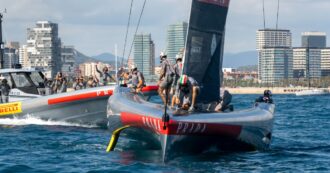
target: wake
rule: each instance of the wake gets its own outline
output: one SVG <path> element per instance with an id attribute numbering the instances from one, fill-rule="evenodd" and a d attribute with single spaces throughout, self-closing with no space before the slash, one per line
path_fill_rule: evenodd
<path id="1" fill-rule="evenodd" d="M 94 125 L 86 125 L 75 123 L 66 122 L 62 121 L 46 120 L 45 120 L 31 116 L 32 115 L 27 115 L 23 117 L 25 118 L 18 118 L 16 117 L 12 118 L 8 118 L 0 119 L 0 125 L 20 126 L 32 125 L 51 126 L 62 126 L 77 127 L 92 128 L 96 128 L 100 126 Z"/>

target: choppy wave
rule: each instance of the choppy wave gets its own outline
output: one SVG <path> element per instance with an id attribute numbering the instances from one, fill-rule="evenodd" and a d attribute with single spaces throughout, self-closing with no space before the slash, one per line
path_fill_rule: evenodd
<path id="1" fill-rule="evenodd" d="M 6 125 L 19 126 L 34 125 L 53 126 L 66 126 L 77 127 L 92 128 L 96 128 L 99 126 L 95 125 L 86 125 L 75 123 L 66 122 L 62 121 L 46 120 L 41 119 L 30 115 L 27 115 L 23 117 L 25 118 L 15 118 L 17 117 L 12 118 L 8 118 L 0 119 L 0 125 Z"/>

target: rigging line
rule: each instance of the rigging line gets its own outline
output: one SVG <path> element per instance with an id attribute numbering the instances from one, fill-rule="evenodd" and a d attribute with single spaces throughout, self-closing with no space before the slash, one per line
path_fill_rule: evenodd
<path id="1" fill-rule="evenodd" d="M 137 34 L 140 23 L 142 17 L 142 13 L 143 14 L 146 2 L 146 0 L 144 0 L 143 6 L 139 17 L 138 23 L 136 28 L 135 33 L 133 37 L 133 39 L 130 49 L 128 56 L 127 62 L 128 64 L 129 57 L 130 57 L 133 46 L 135 39 L 135 35 Z"/>
<path id="2" fill-rule="evenodd" d="M 129 14 L 127 26 L 126 31 L 125 40 L 124 45 L 122 58 L 121 65 L 123 65 L 123 63 L 125 55 L 127 40 L 129 30 L 131 17 L 133 2 L 135 0 L 131 0 L 131 2 Z"/>

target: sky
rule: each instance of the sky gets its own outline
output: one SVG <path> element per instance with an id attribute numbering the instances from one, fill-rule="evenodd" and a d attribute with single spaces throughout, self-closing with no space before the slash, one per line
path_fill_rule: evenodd
<path id="1" fill-rule="evenodd" d="M 122 56 L 131 0 L 0 0 L 0 13 L 6 8 L 8 13 L 4 14 L 3 31 L 3 36 L 6 41 L 18 41 L 22 44 L 26 44 L 26 29 L 35 26 L 35 22 L 39 20 L 48 20 L 59 24 L 59 35 L 64 45 L 73 45 L 78 50 L 87 55 L 92 56 L 107 52 L 114 53 L 116 43 L 118 47 L 118 55 Z M 231 0 L 227 20 L 225 44 L 225 53 L 234 53 L 255 50 L 256 44 L 255 42 L 256 30 L 263 28 L 262 0 Z M 321 31 L 330 34 L 330 25 L 329 18 L 330 0 L 280 0 L 279 29 L 290 29 L 293 35 L 293 46 L 300 46 L 300 38 L 301 32 L 310 31 Z M 190 7 L 191 0 L 147 0 L 138 33 L 151 33 L 153 39 L 156 45 L 156 53 L 166 49 L 166 33 L 168 25 L 183 21 L 187 21 L 189 17 Z M 143 4 L 143 0 L 134 0 L 132 11 L 132 21 L 128 37 L 128 41 L 125 56 L 128 54 L 132 41 L 139 15 Z M 277 4 L 277 0 L 265 0 L 266 28 L 275 28 L 276 24 Z"/>

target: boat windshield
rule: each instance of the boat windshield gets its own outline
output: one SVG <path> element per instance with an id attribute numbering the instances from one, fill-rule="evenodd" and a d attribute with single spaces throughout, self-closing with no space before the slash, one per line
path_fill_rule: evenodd
<path id="1" fill-rule="evenodd" d="M 27 78 L 26 74 L 24 73 L 11 73 L 13 79 L 16 85 L 16 87 L 20 88 L 23 87 L 29 87 L 33 86 L 29 81 Z"/>
<path id="2" fill-rule="evenodd" d="M 42 77 L 39 72 L 32 72 L 30 75 L 31 79 L 35 85 L 36 86 L 40 86 L 44 82 Z"/>

